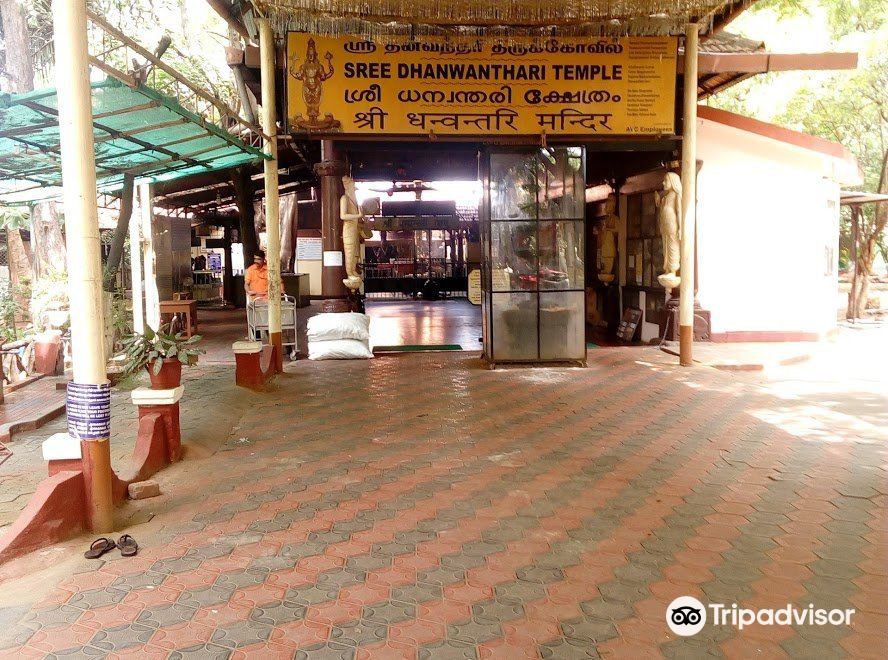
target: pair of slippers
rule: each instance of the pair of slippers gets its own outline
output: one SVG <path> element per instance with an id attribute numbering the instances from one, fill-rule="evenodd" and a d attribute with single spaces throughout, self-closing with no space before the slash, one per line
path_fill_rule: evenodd
<path id="1" fill-rule="evenodd" d="M 115 548 L 119 548 L 122 556 L 126 557 L 135 556 L 138 551 L 138 545 L 135 540 L 128 534 L 123 534 L 116 543 L 111 539 L 104 537 L 95 540 L 91 545 L 89 550 L 84 553 L 84 557 L 88 559 L 96 559 Z"/>

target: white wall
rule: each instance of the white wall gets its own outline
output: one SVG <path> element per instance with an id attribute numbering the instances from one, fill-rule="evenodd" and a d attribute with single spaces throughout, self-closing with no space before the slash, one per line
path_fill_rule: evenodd
<path id="1" fill-rule="evenodd" d="M 824 334 L 835 327 L 836 266 L 838 253 L 839 185 L 827 179 L 834 165 L 831 157 L 701 118 L 698 125 L 698 159 L 704 162 L 698 181 L 698 213 L 697 217 L 699 302 L 712 313 L 712 333 L 739 332 L 775 332 Z"/>

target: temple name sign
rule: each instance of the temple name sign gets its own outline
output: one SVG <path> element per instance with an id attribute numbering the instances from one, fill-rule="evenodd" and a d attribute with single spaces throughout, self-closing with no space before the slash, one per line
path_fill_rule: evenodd
<path id="1" fill-rule="evenodd" d="M 475 136 L 480 135 L 562 135 L 567 136 L 664 135 L 675 133 L 676 37 L 629 37 L 617 39 L 553 38 L 544 41 L 481 39 L 463 42 L 385 43 L 290 32 L 287 44 L 287 115 L 290 132 L 314 134 Z"/>

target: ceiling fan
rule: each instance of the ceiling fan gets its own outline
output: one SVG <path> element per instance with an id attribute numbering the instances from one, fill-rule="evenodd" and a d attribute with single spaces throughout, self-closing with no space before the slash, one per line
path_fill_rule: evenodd
<path id="1" fill-rule="evenodd" d="M 411 192 L 415 193 L 417 201 L 421 200 L 422 192 L 428 190 L 435 190 L 435 188 L 427 185 L 421 180 L 415 180 L 411 182 L 401 182 L 393 181 L 392 186 L 387 189 L 371 189 L 375 192 L 385 193 L 391 197 L 394 193 L 407 192 Z"/>

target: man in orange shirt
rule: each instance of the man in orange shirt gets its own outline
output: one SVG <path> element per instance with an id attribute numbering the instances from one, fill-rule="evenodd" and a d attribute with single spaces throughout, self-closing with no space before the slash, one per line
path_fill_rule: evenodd
<path id="1" fill-rule="evenodd" d="M 268 294 L 269 286 L 267 265 L 264 252 L 259 250 L 254 257 L 254 263 L 245 272 L 245 289 L 249 299 L 268 299 Z M 283 293 L 283 284 L 281 280 L 281 290 Z"/>

